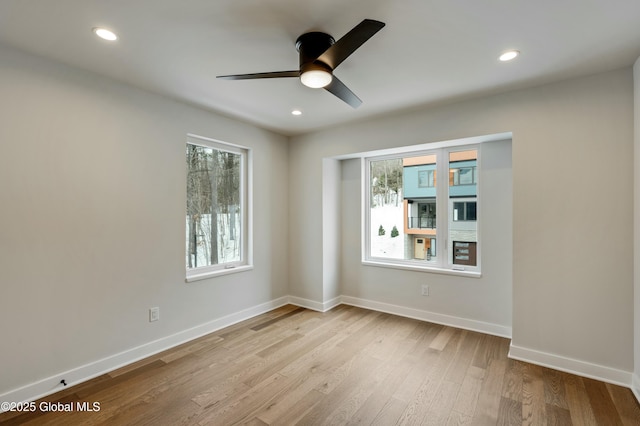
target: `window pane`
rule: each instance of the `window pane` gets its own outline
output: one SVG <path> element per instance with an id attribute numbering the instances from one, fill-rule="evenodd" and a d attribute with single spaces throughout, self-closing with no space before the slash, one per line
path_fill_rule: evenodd
<path id="1" fill-rule="evenodd" d="M 466 204 L 466 215 L 465 220 L 475 221 L 476 220 L 476 202 L 469 202 L 467 203 Z"/>
<path id="2" fill-rule="evenodd" d="M 436 205 L 435 201 L 428 201 L 427 203 L 418 203 L 418 215 L 417 228 L 424 229 L 436 229 Z"/>
<path id="3" fill-rule="evenodd" d="M 459 181 L 460 185 L 465 185 L 472 184 L 473 182 L 473 176 L 472 169 L 470 168 L 462 168 L 459 170 L 460 176 Z"/>
<path id="4" fill-rule="evenodd" d="M 187 164 L 187 206 L 186 225 L 187 233 L 186 240 L 187 268 L 193 268 L 242 261 L 242 242 L 241 181 L 241 155 L 239 154 L 197 145 L 187 144 L 186 158 Z"/>
<path id="5" fill-rule="evenodd" d="M 464 203 L 460 202 L 454 202 L 453 205 L 453 220 L 456 221 L 460 220 L 464 220 Z"/>
<path id="6" fill-rule="evenodd" d="M 370 161 L 370 257 L 405 259 L 404 248 L 403 202 L 401 193 L 403 185 L 403 173 L 402 158 Z M 418 184 L 418 175 L 416 172 L 415 178 L 416 187 Z"/>
<path id="7" fill-rule="evenodd" d="M 437 163 L 437 154 L 432 154 L 402 158 L 402 171 L 403 175 L 402 196 L 406 210 L 403 224 L 406 229 L 404 237 L 404 259 L 409 260 L 427 261 L 436 262 L 436 214 L 437 208 L 436 197 L 437 191 L 436 187 L 437 183 L 436 175 Z"/>
<path id="8" fill-rule="evenodd" d="M 459 170 L 457 169 L 450 169 L 450 184 L 451 186 L 455 186 L 459 185 Z"/>
<path id="9" fill-rule="evenodd" d="M 418 174 L 418 186 L 421 187 L 427 187 L 429 186 L 428 181 L 428 172 L 426 171 L 419 171 Z"/>
<path id="10" fill-rule="evenodd" d="M 450 177 L 449 190 L 449 205 L 451 209 L 449 219 L 449 238 L 448 253 L 449 261 L 454 265 L 460 265 L 477 266 L 477 223 L 476 214 L 477 194 L 475 172 L 477 165 L 477 150 L 449 152 L 449 173 Z"/>

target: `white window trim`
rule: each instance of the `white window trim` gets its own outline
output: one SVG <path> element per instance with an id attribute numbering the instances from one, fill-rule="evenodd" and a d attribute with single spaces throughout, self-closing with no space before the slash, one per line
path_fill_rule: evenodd
<path id="1" fill-rule="evenodd" d="M 251 148 L 188 133 L 186 144 L 196 145 L 234 153 L 242 155 L 241 168 L 241 175 L 244 182 L 240 187 L 241 211 L 247 211 L 242 216 L 242 226 L 241 230 L 242 244 L 241 261 L 230 262 L 216 265 L 212 265 L 189 269 L 185 259 L 186 282 L 197 281 L 219 276 L 242 272 L 253 269 L 253 153 Z"/>
<path id="2" fill-rule="evenodd" d="M 361 204 L 363 235 L 361 252 L 363 265 L 409 270 L 477 278 L 481 277 L 482 241 L 480 233 L 481 213 L 481 182 L 476 181 L 477 223 L 477 266 L 457 265 L 453 264 L 448 248 L 452 243 L 449 239 L 449 185 L 436 185 L 436 200 L 447 200 L 443 203 L 438 202 L 437 206 L 445 205 L 437 208 L 436 229 L 440 230 L 437 235 L 446 237 L 438 242 L 436 246 L 438 263 L 430 263 L 409 259 L 397 259 L 370 257 L 371 247 L 370 189 L 370 162 L 380 160 L 404 157 L 418 156 L 437 153 L 438 157 L 436 168 L 438 176 L 449 176 L 449 162 L 447 157 L 443 162 L 441 158 L 442 154 L 473 149 L 477 150 L 477 162 L 476 171 L 481 170 L 481 143 L 476 140 L 471 140 L 467 143 L 457 141 L 451 144 L 443 143 L 434 144 L 433 148 L 423 146 L 422 149 L 408 150 L 407 147 L 387 150 L 380 155 L 373 154 L 361 157 L 361 172 L 362 190 Z M 441 214 L 442 210 L 448 214 Z"/>
<path id="3" fill-rule="evenodd" d="M 254 269 L 253 265 L 242 265 L 242 266 L 216 270 L 210 271 L 199 271 L 205 267 L 194 270 L 187 270 L 186 282 L 193 282 L 207 279 L 219 276 L 227 275 L 246 271 Z"/>
<path id="4" fill-rule="evenodd" d="M 409 260 L 397 260 L 393 259 L 393 262 L 390 262 L 382 260 L 365 260 L 367 259 L 361 261 L 363 265 L 396 269 L 432 273 L 447 275 L 460 276 L 474 278 L 478 278 L 482 277 L 482 273 L 479 271 L 451 269 L 435 266 L 422 266 Z"/>

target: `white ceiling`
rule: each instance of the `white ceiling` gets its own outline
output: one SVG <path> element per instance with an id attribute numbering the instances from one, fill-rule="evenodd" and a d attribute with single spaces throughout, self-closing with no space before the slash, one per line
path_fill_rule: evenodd
<path id="1" fill-rule="evenodd" d="M 290 136 L 342 123 L 422 105 L 455 100 L 629 66 L 640 56 L 640 0 L 350 0 L 0 0 L 0 43 L 92 71 L 152 91 L 220 112 Z M 215 79 L 217 75 L 289 70 L 298 68 L 298 56 L 294 43 L 299 34 L 313 30 L 326 32 L 338 39 L 365 18 L 383 21 L 387 25 L 336 69 L 335 74 L 364 101 L 356 110 L 323 90 L 305 88 L 297 79 L 280 79 L 234 81 Z M 121 37 L 116 43 L 109 43 L 96 38 L 91 31 L 95 26 L 107 26 Z M 502 63 L 496 59 L 501 52 L 512 47 L 523 52 L 514 62 Z M 289 113 L 296 107 L 304 113 L 297 118 Z"/>

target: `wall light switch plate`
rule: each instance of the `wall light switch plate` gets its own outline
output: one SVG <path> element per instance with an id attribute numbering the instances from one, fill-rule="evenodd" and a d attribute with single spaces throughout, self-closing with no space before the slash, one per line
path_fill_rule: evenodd
<path id="1" fill-rule="evenodd" d="M 154 307 L 149 309 L 149 322 L 159 321 L 159 307 Z"/>

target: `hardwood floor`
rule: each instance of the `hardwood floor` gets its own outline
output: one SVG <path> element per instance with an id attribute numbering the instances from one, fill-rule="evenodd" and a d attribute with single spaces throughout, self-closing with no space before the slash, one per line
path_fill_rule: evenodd
<path id="1" fill-rule="evenodd" d="M 640 425 L 640 407 L 629 389 L 509 359 L 506 339 L 343 305 L 324 314 L 288 305 L 50 396 L 35 403 L 39 407 L 73 407 L 73 412 L 0 413 L 0 423 L 34 425 L 177 425 L 294 425 L 394 425 L 398 424 L 449 425 Z M 77 409 L 77 403 L 99 403 L 99 411 L 83 412 Z"/>

